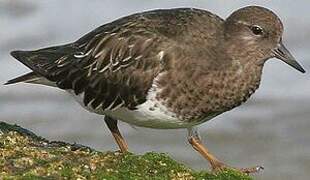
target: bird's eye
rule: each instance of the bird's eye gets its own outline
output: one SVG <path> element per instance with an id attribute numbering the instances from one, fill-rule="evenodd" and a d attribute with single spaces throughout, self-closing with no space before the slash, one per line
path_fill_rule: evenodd
<path id="1" fill-rule="evenodd" d="M 253 34 L 258 35 L 262 35 L 263 34 L 263 30 L 260 26 L 256 25 L 251 26 L 250 28 L 253 33 Z"/>

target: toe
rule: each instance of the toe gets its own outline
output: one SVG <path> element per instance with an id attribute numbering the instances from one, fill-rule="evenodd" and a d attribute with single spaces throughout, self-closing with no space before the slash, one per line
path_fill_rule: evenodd
<path id="1" fill-rule="evenodd" d="M 238 169 L 242 172 L 248 174 L 254 173 L 258 173 L 262 171 L 263 169 L 264 171 L 264 167 L 260 166 L 256 166 L 254 167 L 248 168 L 244 168 Z"/>
<path id="2" fill-rule="evenodd" d="M 212 167 L 212 170 L 213 172 L 217 172 L 229 169 L 232 169 L 238 171 L 242 173 L 248 174 L 257 173 L 261 172 L 265 168 L 261 166 L 257 166 L 248 168 L 235 168 L 227 165 L 222 162 L 218 161 L 211 163 Z"/>

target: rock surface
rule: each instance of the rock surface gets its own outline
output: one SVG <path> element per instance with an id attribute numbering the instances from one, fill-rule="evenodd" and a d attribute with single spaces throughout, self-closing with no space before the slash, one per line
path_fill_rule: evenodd
<path id="1" fill-rule="evenodd" d="M 117 152 L 100 152 L 85 146 L 81 145 L 62 142 L 49 141 L 36 135 L 32 132 L 16 125 L 11 125 L 0 121 L 0 179 L 159 179 L 180 179 L 231 180 L 249 180 L 253 178 L 232 170 L 229 170 L 214 174 L 206 171 L 195 171 L 173 160 L 165 154 L 152 152 L 141 155 L 137 155 L 130 153 L 124 154 Z"/>

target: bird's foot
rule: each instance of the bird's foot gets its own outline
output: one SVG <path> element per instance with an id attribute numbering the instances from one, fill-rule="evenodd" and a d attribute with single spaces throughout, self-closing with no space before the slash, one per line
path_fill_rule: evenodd
<path id="1" fill-rule="evenodd" d="M 254 166 L 256 167 L 244 168 L 238 169 L 239 171 L 244 173 L 247 174 L 258 173 L 264 170 L 264 167 L 262 166 Z"/>
<path id="2" fill-rule="evenodd" d="M 247 174 L 258 173 L 265 169 L 261 166 L 257 166 L 248 168 L 237 168 L 231 167 L 221 162 L 216 162 L 212 164 L 212 170 L 213 172 L 217 172 L 222 171 L 228 169 L 233 169 L 240 172 Z"/>

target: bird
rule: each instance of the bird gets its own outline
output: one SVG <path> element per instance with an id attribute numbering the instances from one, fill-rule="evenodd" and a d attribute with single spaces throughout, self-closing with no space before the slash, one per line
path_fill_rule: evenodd
<path id="1" fill-rule="evenodd" d="M 220 171 L 227 168 L 233 168 L 218 159 L 202 142 L 198 129 L 199 125 L 241 105 L 259 88 L 263 67 L 268 59 L 276 58 L 286 63 L 302 73 L 306 72 L 285 46 L 282 40 L 284 27 L 282 21 L 273 11 L 261 6 L 246 6 L 234 11 L 225 19 L 203 9 L 189 8 L 158 9 L 141 12 L 122 17 L 99 27 L 71 43 L 30 51 L 12 51 L 11 55 L 30 69 L 30 72 L 8 81 L 6 85 L 21 82 L 51 86 L 65 90 L 75 98 L 78 103 L 90 112 L 102 115 L 107 126 L 119 147 L 120 151 L 124 153 L 128 151 L 128 146 L 118 127 L 118 122 L 122 121 L 134 126 L 158 129 L 187 129 L 188 133 L 187 139 L 194 149 L 200 153 L 209 162 L 212 171 Z M 244 173 L 253 173 L 263 170 L 261 165 L 248 168 L 234 168 Z"/>

